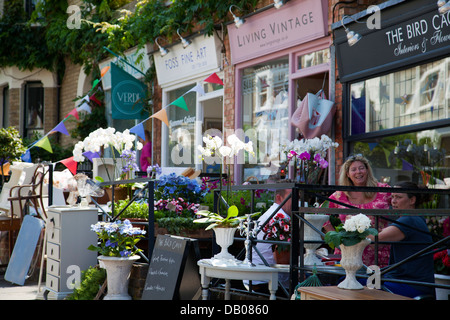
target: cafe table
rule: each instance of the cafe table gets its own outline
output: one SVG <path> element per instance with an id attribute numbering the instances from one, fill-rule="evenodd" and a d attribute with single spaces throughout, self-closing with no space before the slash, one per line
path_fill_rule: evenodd
<path id="1" fill-rule="evenodd" d="M 357 290 L 342 289 L 335 286 L 323 286 L 321 287 L 299 287 L 298 289 L 301 294 L 301 300 L 414 300 L 414 299 L 384 291 L 376 289 L 371 289 L 363 286 L 363 289 Z"/>
<path id="2" fill-rule="evenodd" d="M 217 261 L 213 259 L 203 259 L 198 261 L 199 271 L 201 276 L 202 294 L 202 299 L 207 301 L 208 295 L 210 280 L 214 278 L 221 279 L 225 279 L 225 300 L 230 300 L 230 280 L 268 281 L 268 288 L 270 292 L 270 300 L 276 300 L 276 292 L 278 288 L 278 269 L 271 267 L 258 265 L 256 266 L 249 266 L 246 264 L 239 261 L 229 263 Z"/>

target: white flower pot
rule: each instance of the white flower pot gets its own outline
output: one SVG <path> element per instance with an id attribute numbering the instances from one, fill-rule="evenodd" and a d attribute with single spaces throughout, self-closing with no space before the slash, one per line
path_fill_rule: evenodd
<path id="1" fill-rule="evenodd" d="M 317 248 L 319 248 L 321 244 L 319 243 L 305 243 L 304 246 L 306 252 L 304 256 L 304 265 L 323 265 L 323 262 L 317 257 L 315 253 Z M 307 221 L 313 225 L 316 229 L 321 230 L 324 223 L 329 219 L 329 215 L 319 214 L 305 214 L 304 216 Z M 305 224 L 304 233 L 304 241 L 318 241 L 322 240 L 321 235 L 314 230 L 312 228 Z"/>
<path id="2" fill-rule="evenodd" d="M 435 288 L 436 296 L 436 300 L 449 300 L 450 296 L 450 289 L 440 288 Z M 435 283 L 438 284 L 450 285 L 450 275 L 436 274 L 435 275 Z"/>
<path id="3" fill-rule="evenodd" d="M 235 260 L 235 257 L 228 252 L 228 247 L 233 244 L 234 240 L 234 236 L 237 229 L 238 228 L 225 228 L 215 227 L 217 228 L 213 228 L 216 238 L 216 242 L 221 248 L 221 252 L 215 255 L 213 259 L 228 260 Z"/>
<path id="4" fill-rule="evenodd" d="M 104 300 L 131 300 L 132 298 L 128 293 L 128 289 L 129 277 L 133 263 L 140 258 L 138 255 L 136 255 L 129 257 L 119 257 L 99 256 L 98 259 L 102 267 L 106 269 L 107 277 L 107 294 L 104 298 Z"/>
<path id="5" fill-rule="evenodd" d="M 356 273 L 363 265 L 362 254 L 366 246 L 371 242 L 368 238 L 356 244 L 351 246 L 340 245 L 341 253 L 341 259 L 340 263 L 346 273 L 345 280 L 338 284 L 338 288 L 345 289 L 356 290 L 363 289 L 363 285 L 358 282 L 356 278 Z"/>

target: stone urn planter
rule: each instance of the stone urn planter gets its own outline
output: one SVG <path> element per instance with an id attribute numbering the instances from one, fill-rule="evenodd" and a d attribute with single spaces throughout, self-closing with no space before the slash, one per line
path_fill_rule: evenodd
<path id="1" fill-rule="evenodd" d="M 213 259 L 226 260 L 235 260 L 234 256 L 228 252 L 228 247 L 232 245 L 234 241 L 234 236 L 237 229 L 236 227 L 230 228 L 217 227 L 213 228 L 216 238 L 216 243 L 221 247 L 221 251 L 213 257 L 215 258 Z"/>
<path id="2" fill-rule="evenodd" d="M 119 257 L 99 256 L 98 259 L 100 263 L 100 266 L 106 269 L 107 277 L 107 294 L 104 298 L 104 300 L 131 300 L 131 296 L 128 294 L 128 290 L 129 278 L 132 266 L 134 262 L 141 258 L 137 255 L 129 257 Z"/>
<path id="3" fill-rule="evenodd" d="M 321 243 L 305 243 L 304 246 L 306 252 L 304 256 L 304 265 L 323 265 L 322 261 L 316 256 L 315 251 L 320 247 Z M 328 221 L 329 217 L 328 215 L 320 214 L 305 214 L 304 216 L 307 221 L 313 225 L 316 229 L 321 230 L 324 223 Z M 304 233 L 304 241 L 322 241 L 321 235 L 314 230 L 312 228 L 305 224 Z"/>
<path id="4" fill-rule="evenodd" d="M 356 272 L 363 266 L 362 255 L 365 248 L 371 242 L 369 239 L 365 239 L 354 245 L 350 246 L 340 245 L 341 253 L 341 259 L 340 263 L 345 271 L 346 275 L 345 280 L 338 284 L 338 287 L 342 289 L 347 289 L 356 290 L 363 289 L 363 285 L 358 282 L 356 278 Z"/>

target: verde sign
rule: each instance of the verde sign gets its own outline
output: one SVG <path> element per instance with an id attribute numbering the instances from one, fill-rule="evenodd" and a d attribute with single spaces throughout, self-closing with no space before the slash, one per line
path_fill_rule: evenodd
<path id="1" fill-rule="evenodd" d="M 111 63 L 111 83 L 112 89 L 111 93 L 112 107 L 112 119 L 142 119 L 148 116 L 147 112 L 144 109 L 146 94 L 146 85 L 132 76 L 113 63 Z"/>

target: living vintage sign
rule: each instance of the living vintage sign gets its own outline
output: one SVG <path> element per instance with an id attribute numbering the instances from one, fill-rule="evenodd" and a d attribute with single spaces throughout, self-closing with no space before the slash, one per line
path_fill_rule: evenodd
<path id="1" fill-rule="evenodd" d="M 356 44 L 350 47 L 347 42 L 343 28 L 336 30 L 335 44 L 341 81 L 349 81 L 353 79 L 362 77 L 369 73 L 376 73 L 434 58 L 450 53 L 450 12 L 441 16 L 435 6 L 428 10 L 413 17 L 402 15 L 395 17 L 389 16 L 389 12 L 383 13 L 380 20 L 385 22 L 385 27 L 369 33 L 356 24 L 348 25 L 349 29 L 362 34 L 362 39 Z M 401 12 L 410 12 L 414 11 L 406 8 Z"/>

